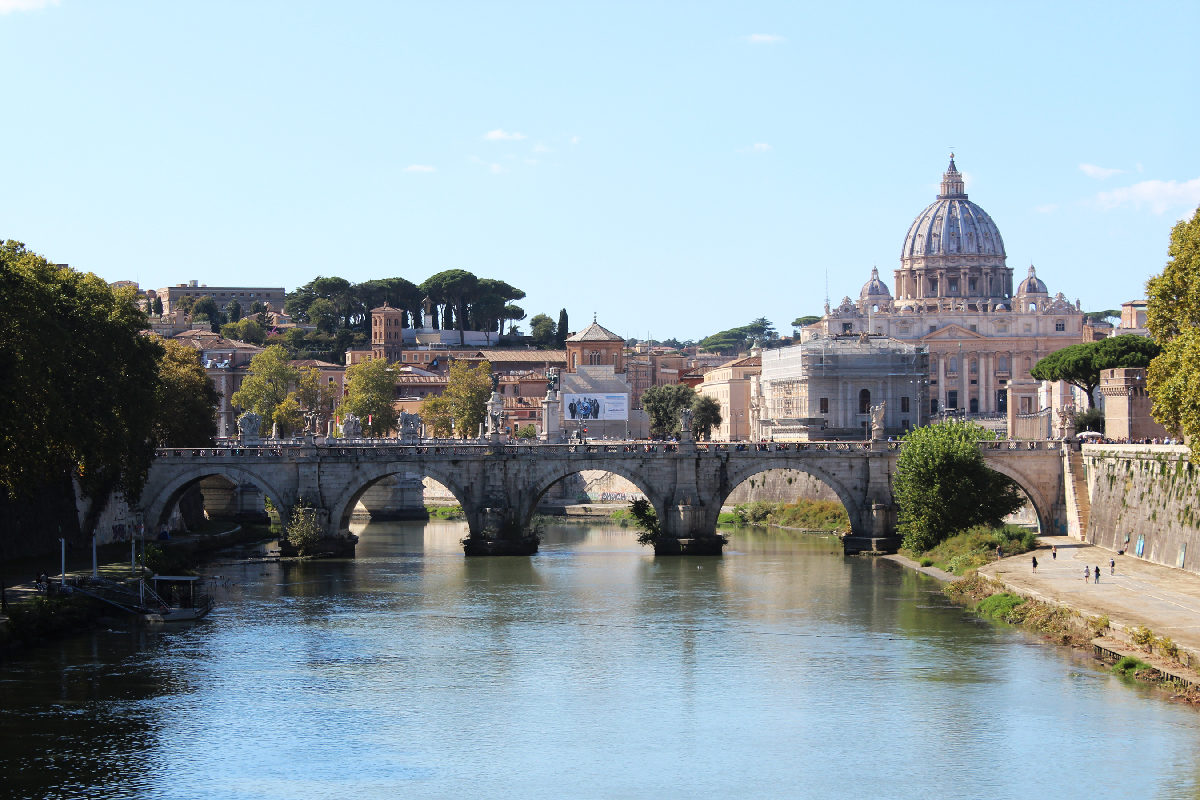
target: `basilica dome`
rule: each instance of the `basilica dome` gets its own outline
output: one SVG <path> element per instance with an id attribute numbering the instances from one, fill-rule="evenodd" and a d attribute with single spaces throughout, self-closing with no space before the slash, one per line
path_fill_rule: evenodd
<path id="1" fill-rule="evenodd" d="M 1040 280 L 1036 275 L 1035 267 L 1031 264 L 1029 268 L 1028 275 L 1026 279 L 1022 281 L 1017 290 L 1017 295 L 1024 295 L 1037 294 L 1048 295 L 1048 289 L 1045 283 Z"/>
<path id="2" fill-rule="evenodd" d="M 878 268 L 872 268 L 871 278 L 862 288 L 860 295 L 860 300 L 866 302 L 884 302 L 892 299 L 892 296 L 887 286 L 879 277 Z"/>
<path id="3" fill-rule="evenodd" d="M 919 214 L 911 225 L 904 242 L 901 258 L 902 264 L 911 260 L 953 256 L 983 257 L 1003 264 L 1005 257 L 1004 245 L 998 228 L 986 211 L 968 200 L 961 174 L 957 169 L 952 155 L 947 171 L 943 175 L 940 192 L 936 199 Z"/>

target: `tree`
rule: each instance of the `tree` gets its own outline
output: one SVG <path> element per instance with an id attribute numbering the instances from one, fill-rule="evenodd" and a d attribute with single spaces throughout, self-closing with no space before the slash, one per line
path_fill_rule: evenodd
<path id="1" fill-rule="evenodd" d="M 316 326 L 317 330 L 330 335 L 337 329 L 341 319 L 333 302 L 327 298 L 318 297 L 309 304 L 307 311 L 309 322 Z"/>
<path id="2" fill-rule="evenodd" d="M 661 533 L 661 527 L 654 508 L 646 498 L 640 498 L 631 502 L 629 511 L 639 529 L 638 542 L 644 545 L 654 544 Z"/>
<path id="3" fill-rule="evenodd" d="M 421 415 L 435 436 L 449 436 L 453 430 L 462 439 L 474 437 L 485 417 L 487 402 L 491 394 L 491 365 L 485 361 L 473 368 L 460 361 L 451 361 L 447 386 L 441 395 L 427 398 L 422 405 Z"/>
<path id="4" fill-rule="evenodd" d="M 764 345 L 778 340 L 778 335 L 770 322 L 764 318 L 758 318 L 747 325 L 719 332 L 702 339 L 699 344 L 701 349 L 712 352 L 735 354 L 744 350 L 753 343 Z"/>
<path id="5" fill-rule="evenodd" d="M 557 348 L 561 349 L 565 347 L 565 343 L 569 330 L 569 325 L 567 312 L 564 307 L 559 313 L 556 331 L 555 342 Z"/>
<path id="6" fill-rule="evenodd" d="M 1065 381 L 1083 390 L 1087 395 L 1090 409 L 1095 407 L 1094 389 L 1099 385 L 1101 370 L 1117 368 L 1147 367 L 1160 350 L 1155 341 L 1132 334 L 1126 334 L 1120 336 L 1068 346 L 1039 360 L 1030 371 L 1031 375 L 1039 380 Z"/>
<path id="7" fill-rule="evenodd" d="M 534 345 L 541 349 L 550 349 L 554 346 L 556 335 L 555 323 L 550 317 L 544 314 L 537 314 L 530 321 L 531 335 Z"/>
<path id="8" fill-rule="evenodd" d="M 238 322 L 242 317 L 242 308 L 240 303 L 235 299 L 231 299 L 229 303 L 226 305 L 225 314 L 229 322 L 234 323 Z"/>
<path id="9" fill-rule="evenodd" d="M 217 432 L 214 410 L 221 397 L 201 364 L 196 350 L 176 340 L 165 340 L 158 364 L 158 377 L 154 438 L 157 445 L 181 447 L 211 444 Z"/>
<path id="10" fill-rule="evenodd" d="M 371 359 L 350 366 L 346 372 L 347 386 L 341 407 L 343 412 L 354 413 L 361 420 L 364 430 L 376 437 L 384 436 L 395 429 L 399 414 L 394 406 L 396 374 L 393 365 L 384 359 Z"/>
<path id="11" fill-rule="evenodd" d="M 157 316 L 161 317 L 164 313 L 164 309 L 161 297 L 156 296 L 154 300 L 152 308 L 152 312 Z"/>
<path id="12" fill-rule="evenodd" d="M 218 332 L 223 321 L 221 312 L 218 308 L 214 299 L 211 296 L 205 295 L 196 300 L 191 309 L 191 315 L 193 321 L 197 321 L 201 318 L 208 321 L 210 328 L 213 332 Z"/>
<path id="13" fill-rule="evenodd" d="M 898 529 L 903 538 L 903 546 L 914 552 L 925 552 L 956 533 L 977 524 L 998 525 L 1005 516 L 1014 512 L 1025 503 L 1019 488 L 1011 479 L 987 468 L 977 443 L 995 438 L 992 433 L 974 423 L 949 421 L 913 429 L 905 435 L 893 482 L 893 492 L 898 508 Z"/>
<path id="14" fill-rule="evenodd" d="M 821 317 L 816 315 L 808 315 L 799 317 L 793 320 L 791 324 L 792 328 L 799 328 L 807 326 L 820 321 Z"/>
<path id="15" fill-rule="evenodd" d="M 1194 457 L 1200 457 L 1200 208 L 1190 220 L 1178 222 L 1172 230 L 1168 250 L 1169 259 L 1163 271 L 1148 282 L 1147 329 L 1163 349 L 1148 369 L 1148 389 L 1153 401 L 1152 415 L 1169 430 L 1180 432 L 1187 437 Z"/>
<path id="16" fill-rule="evenodd" d="M 722 420 L 720 405 L 714 398 L 702 395 L 696 395 L 691 405 L 692 415 L 691 425 L 693 436 L 697 439 L 710 439 L 712 428 L 720 426 Z"/>
<path id="17" fill-rule="evenodd" d="M 299 378 L 298 370 L 290 363 L 287 352 L 282 346 L 273 345 L 253 357 L 250 363 L 248 373 L 241 386 L 231 397 L 231 402 L 234 407 L 244 411 L 253 411 L 261 416 L 262 428 L 259 434 L 266 434 L 278 408 L 288 396 L 292 386 Z"/>
<path id="18" fill-rule="evenodd" d="M 663 439 L 673 437 L 680 429 L 680 413 L 683 409 L 692 407 L 696 392 L 690 387 L 682 384 L 653 386 L 643 393 L 641 402 L 650 419 L 650 437 Z"/>
<path id="19" fill-rule="evenodd" d="M 460 345 L 464 345 L 464 325 L 468 312 L 468 306 L 477 296 L 479 280 L 473 273 L 459 269 L 450 269 L 435 274 L 421 284 L 421 290 L 435 302 L 443 302 L 454 309 L 453 317 L 460 335 Z"/>
<path id="20" fill-rule="evenodd" d="M 266 340 L 266 332 L 260 323 L 253 318 L 246 317 L 235 323 L 231 322 L 221 326 L 220 333 L 222 337 L 257 345 L 261 345 Z"/>
<path id="21" fill-rule="evenodd" d="M 16 499 L 51 482 L 73 477 L 91 503 L 82 527 L 85 533 L 93 529 L 113 489 L 120 489 L 136 503 L 154 454 L 161 345 L 156 338 L 142 334 L 148 323 L 132 288 L 111 289 L 101 278 L 56 265 L 14 240 L 0 246 L 0 332 L 0 372 L 4 377 L 0 391 L 0 493 Z"/>

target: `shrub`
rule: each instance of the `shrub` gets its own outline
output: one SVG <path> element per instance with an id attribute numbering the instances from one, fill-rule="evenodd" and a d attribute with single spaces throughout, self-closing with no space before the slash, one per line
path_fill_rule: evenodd
<path id="1" fill-rule="evenodd" d="M 934 565 L 933 559 L 928 557 L 924 557 L 919 562 L 921 567 L 930 567 Z"/>
<path id="2" fill-rule="evenodd" d="M 982 615 L 999 620 L 1008 620 L 1014 609 L 1026 602 L 1025 598 L 1009 593 L 998 593 L 987 598 L 980 603 L 976 610 Z"/>
<path id="3" fill-rule="evenodd" d="M 286 538 L 289 544 L 295 548 L 300 555 L 308 555 L 312 553 L 322 537 L 321 525 L 315 509 L 298 506 L 293 509 L 292 516 L 286 531 Z"/>
<path id="4" fill-rule="evenodd" d="M 1145 626 L 1139 626 L 1129 630 L 1129 635 L 1132 642 L 1138 646 L 1147 649 L 1152 647 L 1156 637 L 1152 630 Z"/>
<path id="5" fill-rule="evenodd" d="M 1178 646 L 1174 643 L 1172 639 L 1164 636 L 1156 639 L 1154 643 L 1154 648 L 1161 654 L 1173 660 L 1177 660 L 1179 652 Z"/>
<path id="6" fill-rule="evenodd" d="M 637 499 L 630 504 L 629 511 L 641 532 L 637 537 L 640 544 L 653 544 L 659 536 L 661 529 L 654 507 L 645 499 Z"/>
<path id="7" fill-rule="evenodd" d="M 1131 677 L 1144 670 L 1149 670 L 1153 669 L 1150 665 L 1134 656 L 1124 656 L 1114 664 L 1111 671 L 1125 677 Z"/>
<path id="8" fill-rule="evenodd" d="M 1099 636 L 1104 630 L 1108 629 L 1110 625 L 1110 621 L 1108 615 L 1101 615 L 1103 616 L 1091 618 L 1088 624 L 1090 629 L 1095 636 Z"/>

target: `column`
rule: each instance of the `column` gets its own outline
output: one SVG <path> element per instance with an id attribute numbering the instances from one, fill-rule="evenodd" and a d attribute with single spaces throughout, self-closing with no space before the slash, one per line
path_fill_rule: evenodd
<path id="1" fill-rule="evenodd" d="M 945 411 L 946 403 L 946 362 L 944 354 L 937 354 L 938 366 L 938 411 Z"/>
<path id="2" fill-rule="evenodd" d="M 959 359 L 959 371 L 961 387 L 959 397 L 959 407 L 965 413 L 969 413 L 970 404 L 969 403 L 969 354 L 960 352 Z"/>

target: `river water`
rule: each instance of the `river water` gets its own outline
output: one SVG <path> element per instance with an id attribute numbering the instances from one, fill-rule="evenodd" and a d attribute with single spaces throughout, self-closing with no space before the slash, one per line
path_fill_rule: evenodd
<path id="1" fill-rule="evenodd" d="M 465 559 L 458 544 L 461 523 L 375 523 L 361 529 L 357 559 L 303 563 L 227 563 L 211 566 L 219 607 L 199 625 L 156 631 L 108 630 L 24 655 L 0 667 L 0 796 L 42 798 L 743 798 L 770 797 L 1191 798 L 1200 795 L 1200 714 L 1110 676 L 1084 659 L 1005 627 L 983 622 L 945 601 L 936 582 L 886 561 L 843 557 L 835 538 L 739 532 L 722 558 L 656 558 L 637 545 L 630 529 L 578 525 L 549 527 L 541 552 L 533 558 Z"/>

